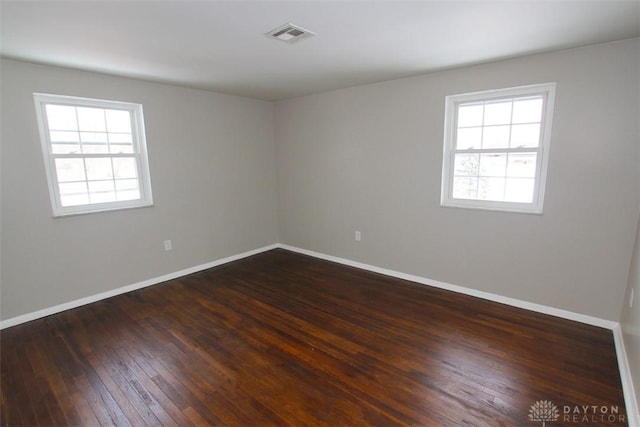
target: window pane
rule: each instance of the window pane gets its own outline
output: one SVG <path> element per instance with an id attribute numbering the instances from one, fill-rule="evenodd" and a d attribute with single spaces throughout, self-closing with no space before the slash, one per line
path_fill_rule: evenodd
<path id="1" fill-rule="evenodd" d="M 88 158 L 85 159 L 87 175 L 87 180 L 98 180 L 111 179 L 113 178 L 113 174 L 111 162 L 111 158 Z"/>
<path id="2" fill-rule="evenodd" d="M 483 149 L 492 148 L 507 148 L 509 145 L 509 138 L 510 126 L 495 126 L 485 127 L 483 131 L 483 138 L 482 147 Z"/>
<path id="3" fill-rule="evenodd" d="M 81 150 L 79 144 L 52 144 L 51 146 L 53 155 L 54 154 L 69 154 L 74 153 L 79 154 Z"/>
<path id="4" fill-rule="evenodd" d="M 473 148 L 479 149 L 481 147 L 482 127 L 477 127 L 475 128 L 467 128 L 457 129 L 456 148 L 460 150 L 468 149 Z"/>
<path id="5" fill-rule="evenodd" d="M 479 154 L 455 154 L 454 176 L 478 176 Z"/>
<path id="6" fill-rule="evenodd" d="M 85 154 L 104 154 L 108 153 L 109 148 L 107 144 L 83 144 L 82 147 L 82 152 Z"/>
<path id="7" fill-rule="evenodd" d="M 482 200 L 495 201 L 503 201 L 504 197 L 505 183 L 505 178 L 480 178 L 479 181 L 478 195 L 478 199 Z"/>
<path id="8" fill-rule="evenodd" d="M 509 154 L 509 155 L 507 170 L 508 177 L 528 177 L 532 178 L 535 177 L 536 169 L 536 162 L 537 154 Z"/>
<path id="9" fill-rule="evenodd" d="M 79 182 L 63 183 L 59 184 L 59 191 L 61 195 L 85 194 L 87 193 L 87 185 L 85 181 Z"/>
<path id="10" fill-rule="evenodd" d="M 530 98 L 518 100 L 515 100 L 513 106 L 513 116 L 512 123 L 539 123 L 541 120 L 543 101 L 541 96 L 536 98 Z"/>
<path id="11" fill-rule="evenodd" d="M 483 119 L 483 104 L 479 103 L 480 104 L 472 104 L 460 105 L 458 109 L 458 116 L 457 123 L 458 127 L 462 127 L 481 126 Z"/>
<path id="12" fill-rule="evenodd" d="M 454 177 L 453 184 L 453 193 L 452 197 L 459 199 L 477 199 L 477 194 L 478 178 Z"/>
<path id="13" fill-rule="evenodd" d="M 506 101 L 502 101 L 488 102 L 485 104 L 484 115 L 484 125 L 510 124 L 511 120 L 511 115 L 512 101 L 510 100 Z"/>
<path id="14" fill-rule="evenodd" d="M 61 203 L 62 207 L 73 206 L 84 205 L 89 203 L 89 198 L 87 194 L 86 194 L 60 195 Z"/>
<path id="15" fill-rule="evenodd" d="M 479 175 L 483 177 L 504 177 L 506 174 L 507 158 L 507 154 L 488 154 L 484 153 L 486 154 L 481 154 L 480 159 Z"/>
<path id="16" fill-rule="evenodd" d="M 57 158 L 59 159 L 55 159 L 56 171 L 58 182 L 81 181 L 85 180 L 85 172 L 84 168 L 83 159 Z"/>
<path id="17" fill-rule="evenodd" d="M 78 130 L 75 107 L 71 106 L 56 105 L 48 104 L 46 107 L 46 113 L 48 126 L 49 130 Z"/>
<path id="18" fill-rule="evenodd" d="M 73 206 L 88 203 L 89 200 L 87 190 L 87 186 L 86 182 L 75 182 L 71 183 L 63 183 L 59 184 L 59 190 L 62 206 Z"/>
<path id="19" fill-rule="evenodd" d="M 534 179 L 530 178 L 508 178 L 506 182 L 505 193 L 505 201 L 510 202 L 530 203 L 533 201 Z"/>
<path id="20" fill-rule="evenodd" d="M 135 200 L 140 199 L 140 194 L 139 190 L 129 190 L 127 191 L 118 191 L 117 194 L 117 199 L 120 200 Z"/>
<path id="21" fill-rule="evenodd" d="M 129 111 L 121 110 L 106 110 L 106 115 L 107 129 L 110 133 L 115 132 L 131 133 L 131 117 Z"/>
<path id="22" fill-rule="evenodd" d="M 86 142 L 93 143 L 97 142 L 100 143 L 106 143 L 107 141 L 107 134 L 103 132 L 80 132 L 80 136 L 82 143 Z"/>
<path id="23" fill-rule="evenodd" d="M 99 193 L 91 193 L 89 199 L 90 197 L 90 203 L 103 203 L 112 202 L 117 200 L 116 193 L 114 192 L 103 192 Z"/>
<path id="24" fill-rule="evenodd" d="M 114 182 L 111 180 L 106 181 L 93 181 L 88 183 L 91 203 L 100 203 L 114 201 L 116 200 L 116 195 L 114 186 Z"/>
<path id="25" fill-rule="evenodd" d="M 79 142 L 79 137 L 77 132 L 70 132 L 54 131 L 50 131 L 50 139 L 52 143 L 57 142 Z"/>
<path id="26" fill-rule="evenodd" d="M 525 125 L 516 125 L 512 126 L 511 135 L 511 147 L 515 148 L 522 147 L 535 147 L 539 146 L 540 134 L 540 124 L 527 124 Z"/>
<path id="27" fill-rule="evenodd" d="M 79 126 L 79 130 L 90 131 L 106 131 L 105 118 L 104 110 L 102 109 L 94 108 L 78 107 L 77 110 Z"/>
<path id="28" fill-rule="evenodd" d="M 115 180 L 116 189 L 118 192 L 126 190 L 138 190 L 139 186 L 139 184 L 137 179 L 124 179 L 120 180 Z"/>
<path id="29" fill-rule="evenodd" d="M 116 154 L 132 154 L 133 152 L 133 146 L 129 144 L 111 144 L 109 145 L 110 151 L 111 153 Z"/>
<path id="30" fill-rule="evenodd" d="M 88 188 L 90 193 L 107 192 L 113 192 L 115 189 L 113 180 L 104 180 L 102 181 L 92 181 L 88 182 Z"/>
<path id="31" fill-rule="evenodd" d="M 119 133 L 109 133 L 109 142 L 112 143 L 127 143 L 131 144 L 132 142 L 132 136 L 131 134 Z"/>
<path id="32" fill-rule="evenodd" d="M 135 158 L 113 158 L 113 166 L 114 176 L 116 179 L 129 178 L 137 178 L 137 167 L 136 163 Z"/>

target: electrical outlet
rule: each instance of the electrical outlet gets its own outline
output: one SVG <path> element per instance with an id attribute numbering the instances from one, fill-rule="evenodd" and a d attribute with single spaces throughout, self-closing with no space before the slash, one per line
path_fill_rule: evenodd
<path id="1" fill-rule="evenodd" d="M 632 308 L 634 303 L 634 299 L 635 289 L 633 288 L 631 288 L 629 298 L 629 307 Z"/>
<path id="2" fill-rule="evenodd" d="M 164 247 L 165 251 L 171 251 L 172 249 L 172 244 L 171 240 L 164 240 Z"/>
<path id="3" fill-rule="evenodd" d="M 355 241 L 361 241 L 361 232 L 359 231 L 355 231 Z"/>

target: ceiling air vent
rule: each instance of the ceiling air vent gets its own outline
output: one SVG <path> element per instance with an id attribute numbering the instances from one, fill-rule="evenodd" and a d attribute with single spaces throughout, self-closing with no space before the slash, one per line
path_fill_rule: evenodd
<path id="1" fill-rule="evenodd" d="M 307 38 L 314 36 L 316 34 L 308 30 L 294 24 L 288 23 L 273 30 L 265 34 L 265 36 L 282 41 L 288 43 L 294 43 Z"/>

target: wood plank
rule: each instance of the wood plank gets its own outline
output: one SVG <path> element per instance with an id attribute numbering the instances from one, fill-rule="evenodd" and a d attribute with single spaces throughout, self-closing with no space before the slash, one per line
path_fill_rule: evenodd
<path id="1" fill-rule="evenodd" d="M 530 406 L 538 400 L 552 400 L 558 407 L 580 405 L 617 407 L 622 415 L 625 409 L 611 331 L 417 284 L 277 249 L 218 267 L 1 331 L 0 421 L 3 425 L 163 425 L 260 426 L 467 425 L 500 426 L 527 424 Z M 625 426 L 624 418 L 608 425 Z"/>

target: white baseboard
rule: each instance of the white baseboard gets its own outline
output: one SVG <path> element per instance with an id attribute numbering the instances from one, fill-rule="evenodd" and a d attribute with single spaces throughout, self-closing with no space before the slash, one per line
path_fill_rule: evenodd
<path id="1" fill-rule="evenodd" d="M 72 301 L 26 314 L 0 321 L 0 330 L 64 311 L 102 300 L 128 292 L 157 284 L 180 277 L 224 264 L 244 258 L 279 247 L 276 243 L 267 246 L 213 261 L 143 281 Z"/>
<path id="2" fill-rule="evenodd" d="M 613 330 L 614 339 L 616 350 L 619 369 L 626 405 L 626 411 L 629 427 L 640 427 L 640 410 L 638 403 L 637 396 L 631 374 L 629 362 L 624 342 L 624 337 L 619 323 Z"/>
<path id="3" fill-rule="evenodd" d="M 326 260 L 362 269 L 409 281 L 476 297 L 508 305 L 579 322 L 612 330 L 618 325 L 618 322 L 603 319 L 569 311 L 500 295 L 430 279 L 423 277 L 404 273 L 367 264 L 304 249 L 284 244 L 278 244 L 280 248 Z"/>
<path id="4" fill-rule="evenodd" d="M 555 316 L 613 330 L 618 326 L 618 322 L 598 318 L 557 308 L 547 306 L 461 286 L 421 277 L 342 258 L 284 244 L 277 243 L 178 271 L 108 291 L 8 319 L 0 321 L 0 330 L 23 323 L 70 309 L 163 282 L 247 257 L 273 249 L 279 248 L 346 265 L 422 284 L 484 299 L 541 313 Z"/>
<path id="5" fill-rule="evenodd" d="M 279 243 L 279 248 L 354 267 L 417 283 L 447 290 L 533 311 L 608 329 L 613 332 L 616 352 L 625 401 L 628 423 L 629 427 L 640 427 L 640 415 L 638 411 L 638 405 L 623 339 L 619 323 L 612 321 L 543 305 L 468 288 L 422 277 L 408 274 L 342 258 Z"/>

